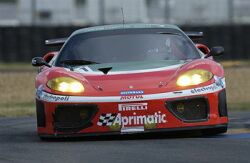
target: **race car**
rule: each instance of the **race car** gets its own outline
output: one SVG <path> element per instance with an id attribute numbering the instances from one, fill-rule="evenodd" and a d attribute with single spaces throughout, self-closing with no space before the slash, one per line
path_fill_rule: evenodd
<path id="1" fill-rule="evenodd" d="M 210 49 L 205 44 L 195 44 L 194 40 L 203 37 L 203 32 L 184 32 L 175 25 L 150 24 L 119 24 L 85 28 L 75 31 L 67 38 L 46 40 L 45 44 L 60 46 L 60 51 L 47 53 L 44 57 L 36 57 L 32 59 L 32 65 L 39 67 L 35 82 L 36 94 L 37 131 L 40 138 L 49 138 L 100 135 L 133 134 L 162 132 L 187 131 L 199 130 L 204 134 L 218 134 L 226 132 L 228 122 L 224 71 L 222 66 L 213 60 L 213 56 L 220 56 L 224 51 L 223 47 L 217 46 Z"/>

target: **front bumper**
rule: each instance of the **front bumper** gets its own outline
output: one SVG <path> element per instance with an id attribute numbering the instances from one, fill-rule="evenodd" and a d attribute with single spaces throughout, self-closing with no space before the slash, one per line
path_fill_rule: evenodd
<path id="1" fill-rule="evenodd" d="M 91 102 L 81 101 L 71 101 L 71 96 L 62 96 L 52 95 L 44 92 L 43 96 L 38 96 L 37 101 L 37 110 L 38 126 L 37 131 L 40 136 L 65 137 L 71 136 L 92 135 L 122 134 L 156 132 L 161 131 L 165 132 L 170 131 L 186 130 L 201 129 L 213 127 L 219 127 L 227 125 L 228 121 L 226 109 L 225 90 L 221 88 L 220 90 L 214 90 L 214 92 L 206 92 L 202 94 L 197 94 L 186 96 L 177 96 L 172 98 L 148 99 L 135 99 L 131 100 L 119 98 L 120 101 L 94 101 L 90 99 Z M 178 101 L 184 105 L 190 106 L 190 101 L 200 99 L 196 107 L 194 103 L 191 108 L 185 107 L 177 109 Z M 177 110 L 186 114 L 188 117 L 178 115 Z M 69 108 L 74 109 L 79 111 L 73 112 L 69 111 Z M 89 112 L 81 112 L 81 110 L 87 110 L 84 108 L 88 108 Z M 60 110 L 65 110 L 65 113 L 60 112 Z M 195 109 L 202 109 L 199 111 L 195 111 Z M 172 109 L 174 105 L 176 109 Z M 192 114 L 194 115 L 192 120 Z M 190 110 L 185 110 L 187 108 Z"/>

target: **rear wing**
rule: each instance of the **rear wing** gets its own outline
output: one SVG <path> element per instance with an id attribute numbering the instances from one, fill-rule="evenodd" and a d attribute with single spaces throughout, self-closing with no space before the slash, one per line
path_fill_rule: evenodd
<path id="1" fill-rule="evenodd" d="M 203 38 L 203 32 L 197 32 L 187 31 L 189 32 L 185 32 L 185 33 L 191 40 L 195 40 Z"/>
<path id="2" fill-rule="evenodd" d="M 67 38 L 56 38 L 58 39 L 53 39 L 45 40 L 45 45 L 50 46 L 61 46 L 66 42 Z"/>
<path id="3" fill-rule="evenodd" d="M 45 40 L 45 45 L 50 46 L 61 46 L 66 42 L 67 38 L 56 38 L 58 39 L 53 39 Z M 203 38 L 203 32 L 195 32 L 187 31 L 189 32 L 185 32 L 185 33 L 190 39 L 195 40 Z"/>

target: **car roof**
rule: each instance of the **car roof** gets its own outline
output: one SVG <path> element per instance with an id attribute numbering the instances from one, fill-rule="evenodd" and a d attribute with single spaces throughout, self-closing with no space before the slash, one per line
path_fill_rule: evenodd
<path id="1" fill-rule="evenodd" d="M 80 34 L 85 33 L 98 31 L 111 30 L 128 29 L 151 29 L 155 28 L 164 29 L 175 29 L 179 31 L 182 31 L 177 26 L 168 24 L 116 24 L 112 25 L 109 25 L 97 26 L 85 28 L 80 29 L 75 31 L 72 35 Z"/>

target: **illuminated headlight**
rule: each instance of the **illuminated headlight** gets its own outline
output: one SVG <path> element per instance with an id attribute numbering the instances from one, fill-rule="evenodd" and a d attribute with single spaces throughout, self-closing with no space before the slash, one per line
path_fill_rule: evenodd
<path id="1" fill-rule="evenodd" d="M 80 82 L 75 79 L 68 77 L 59 77 L 48 81 L 47 86 L 52 89 L 57 91 L 64 92 L 79 93 L 84 92 L 84 87 Z"/>
<path id="2" fill-rule="evenodd" d="M 177 85 L 180 86 L 187 86 L 196 85 L 209 81 L 213 76 L 214 75 L 210 72 L 206 70 L 199 69 L 195 69 L 193 70 L 187 71 L 187 72 L 179 76 L 177 80 Z"/>

